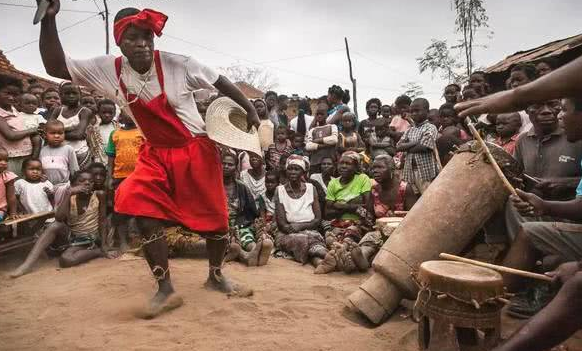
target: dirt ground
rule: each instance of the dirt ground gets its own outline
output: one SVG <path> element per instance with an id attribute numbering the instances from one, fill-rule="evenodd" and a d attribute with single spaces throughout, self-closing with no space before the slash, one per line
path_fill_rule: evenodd
<path id="1" fill-rule="evenodd" d="M 266 267 L 249 268 L 237 263 L 228 264 L 225 271 L 231 277 L 252 287 L 256 293 L 250 298 L 228 298 L 222 294 L 205 290 L 202 285 L 207 273 L 207 263 L 203 260 L 181 259 L 171 261 L 173 280 L 177 290 L 185 300 L 184 306 L 154 320 L 139 320 L 132 314 L 153 292 L 155 286 L 143 260 L 112 260 L 100 259 L 81 266 L 67 269 L 58 269 L 56 260 L 43 261 L 34 272 L 16 280 L 9 279 L 6 274 L 22 260 L 22 254 L 0 258 L 0 350 L 200 350 L 315 350 L 320 351 L 387 350 L 410 351 L 418 349 L 416 324 L 406 317 L 407 309 L 401 308 L 386 324 L 373 328 L 344 308 L 344 300 L 369 274 L 347 276 L 339 273 L 322 276 L 312 274 L 312 268 L 285 259 L 272 259 Z M 504 322 L 504 336 L 515 329 L 519 324 L 513 322 Z M 570 341 L 580 347 L 569 350 L 582 350 L 582 334 Z"/>

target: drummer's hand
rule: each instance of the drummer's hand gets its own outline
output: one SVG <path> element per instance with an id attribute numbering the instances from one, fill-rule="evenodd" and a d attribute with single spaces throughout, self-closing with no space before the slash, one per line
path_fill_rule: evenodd
<path id="1" fill-rule="evenodd" d="M 517 111 L 523 109 L 516 104 L 515 93 L 513 90 L 507 90 L 477 99 L 459 103 L 455 105 L 455 109 L 458 113 L 458 116 L 462 118 L 473 115 L 480 115 L 486 113 L 499 113 Z"/>
<path id="2" fill-rule="evenodd" d="M 60 8 L 60 0 L 46 0 L 50 2 L 50 4 L 46 12 L 45 18 L 50 17 L 55 17 L 58 12 L 59 12 Z M 39 1 L 40 0 L 37 0 L 37 5 Z"/>
<path id="3" fill-rule="evenodd" d="M 525 192 L 519 189 L 516 189 L 518 196 L 512 195 L 510 197 L 514 205 L 520 214 L 527 216 L 542 216 L 545 212 L 545 206 L 544 202 L 541 198 L 534 194 Z"/>
<path id="4" fill-rule="evenodd" d="M 247 123 L 250 130 L 253 126 L 256 128 L 258 128 L 260 124 L 260 121 L 256 111 L 253 106 L 253 108 L 249 110 L 251 111 L 247 111 Z"/>
<path id="5" fill-rule="evenodd" d="M 552 277 L 555 284 L 562 285 L 571 278 L 577 273 L 581 271 L 581 267 L 579 262 L 573 261 L 574 262 L 569 262 L 561 264 L 556 270 L 546 273 L 546 275 Z"/>

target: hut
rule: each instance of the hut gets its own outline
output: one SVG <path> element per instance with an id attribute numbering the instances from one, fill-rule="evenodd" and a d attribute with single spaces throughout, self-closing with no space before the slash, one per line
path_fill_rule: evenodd
<path id="1" fill-rule="evenodd" d="M 494 93 L 505 89 L 505 81 L 508 79 L 511 68 L 516 64 L 529 62 L 534 63 L 543 59 L 551 58 L 560 66 L 569 62 L 582 55 L 582 33 L 568 38 L 557 40 L 529 50 L 516 52 L 503 60 L 489 67 L 484 71 L 488 73 L 490 87 Z"/>
<path id="2" fill-rule="evenodd" d="M 45 89 L 50 87 L 57 88 L 59 83 L 46 79 L 33 74 L 19 70 L 9 61 L 4 52 L 0 50 L 0 74 L 4 74 L 13 76 L 18 78 L 22 80 L 24 84 L 25 88 L 30 84 L 35 83 L 39 84 L 45 88 Z"/>

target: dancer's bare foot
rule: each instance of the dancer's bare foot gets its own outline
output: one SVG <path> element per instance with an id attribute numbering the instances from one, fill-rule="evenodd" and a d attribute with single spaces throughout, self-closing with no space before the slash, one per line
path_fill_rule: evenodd
<path id="1" fill-rule="evenodd" d="M 224 259 L 224 262 L 228 262 L 232 261 L 236 259 L 240 256 L 242 249 L 239 244 L 234 243 L 230 245 L 226 255 Z"/>
<path id="2" fill-rule="evenodd" d="M 163 291 L 160 289 L 149 302 L 143 311 L 137 311 L 136 316 L 143 319 L 150 319 L 154 318 L 163 313 L 170 311 L 179 307 L 183 305 L 183 301 L 182 297 L 175 293 L 174 291 L 168 292 Z"/>
<path id="3" fill-rule="evenodd" d="M 353 261 L 358 269 L 363 272 L 367 271 L 369 267 L 370 266 L 368 261 L 365 256 L 364 256 L 360 247 L 354 247 L 351 251 L 351 256 Z"/>
<path id="4" fill-rule="evenodd" d="M 253 290 L 239 284 L 236 284 L 232 282 L 222 274 L 220 270 L 215 270 L 210 272 L 207 280 L 204 286 L 208 289 L 218 291 L 226 294 L 229 296 L 247 297 L 253 295 Z"/>
<path id="5" fill-rule="evenodd" d="M 336 270 L 337 262 L 337 261 L 335 257 L 335 253 L 332 249 L 332 251 L 328 252 L 323 260 L 316 268 L 314 272 L 316 274 L 326 274 L 332 272 Z"/>

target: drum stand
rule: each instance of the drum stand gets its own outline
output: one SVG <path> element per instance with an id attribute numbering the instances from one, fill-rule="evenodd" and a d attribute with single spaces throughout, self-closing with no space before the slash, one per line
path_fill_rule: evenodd
<path id="1" fill-rule="evenodd" d="M 487 351 L 495 347 L 500 342 L 500 327 L 501 305 L 494 305 L 482 306 L 478 309 L 472 306 L 445 298 L 439 302 L 435 296 L 424 301 L 419 297 L 419 307 L 420 317 L 418 329 L 418 338 L 420 350 L 435 351 Z"/>

